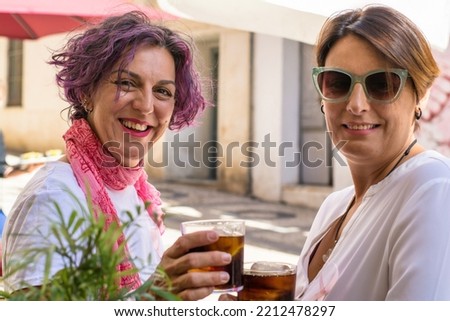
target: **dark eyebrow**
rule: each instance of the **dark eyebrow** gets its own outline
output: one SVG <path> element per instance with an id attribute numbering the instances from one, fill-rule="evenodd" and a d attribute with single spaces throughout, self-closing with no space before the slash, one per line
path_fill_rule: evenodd
<path id="1" fill-rule="evenodd" d="M 175 82 L 171 80 L 163 80 L 159 82 L 160 85 L 164 85 L 173 84 L 171 85 L 176 86 Z"/>
<path id="2" fill-rule="evenodd" d="M 121 72 L 129 75 L 131 75 L 130 76 L 139 80 L 142 78 L 137 74 L 129 70 L 125 69 Z M 161 80 L 161 81 L 157 83 L 160 85 L 166 85 L 171 84 L 174 86 L 176 86 L 175 81 L 169 80 Z M 111 74 L 118 73 L 119 73 L 119 70 L 115 70 L 111 72 Z"/>

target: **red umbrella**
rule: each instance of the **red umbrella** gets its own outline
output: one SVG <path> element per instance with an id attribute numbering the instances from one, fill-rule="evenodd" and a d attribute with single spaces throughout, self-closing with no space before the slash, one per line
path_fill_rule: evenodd
<path id="1" fill-rule="evenodd" d="M 13 0 L 0 0 L 0 36 L 18 39 L 36 39 L 47 35 L 72 31 L 81 26 L 86 22 L 93 22 L 110 15 L 138 9 L 145 12 L 152 19 L 163 20 L 174 19 L 174 17 L 162 11 L 132 4 L 123 0 Z"/>

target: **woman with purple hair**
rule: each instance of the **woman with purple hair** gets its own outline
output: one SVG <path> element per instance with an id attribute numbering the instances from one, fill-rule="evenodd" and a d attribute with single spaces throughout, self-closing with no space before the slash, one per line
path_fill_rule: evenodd
<path id="1" fill-rule="evenodd" d="M 3 238 L 4 255 L 3 262 L 5 275 L 8 275 L 9 264 L 20 259 L 21 252 L 34 245 L 52 240 L 39 239 L 38 235 L 48 235 L 51 228 L 50 222 L 57 219 L 60 212 L 68 222 L 72 212 L 84 213 L 90 208 L 95 217 L 103 215 L 105 219 L 105 229 L 126 224 L 114 247 L 124 251 L 124 259 L 116 268 L 120 273 L 120 289 L 134 290 L 148 280 L 158 281 L 162 278 L 157 271 L 163 271 L 170 281 L 170 290 L 184 300 L 197 300 L 209 296 L 215 285 L 227 283 L 229 276 L 226 272 L 187 272 L 197 268 L 226 265 L 231 261 L 230 255 L 222 252 L 190 253 L 190 249 L 216 242 L 218 235 L 212 231 L 195 233 L 181 237 L 163 253 L 160 239 L 164 229 L 159 192 L 149 183 L 143 167 L 144 159 L 152 145 L 162 136 L 166 129 L 180 129 L 191 124 L 198 113 L 205 108 L 206 102 L 201 92 L 200 78 L 194 67 L 191 42 L 167 28 L 152 24 L 144 14 L 136 11 L 120 16 L 111 17 L 70 39 L 63 49 L 53 55 L 50 64 L 59 68 L 56 79 L 64 94 L 64 99 L 71 105 L 68 109 L 71 125 L 63 137 L 66 144 L 66 153 L 59 161 L 47 163 L 31 180 L 18 198 L 8 217 Z M 30 267 L 5 279 L 5 286 L 11 291 L 44 284 L 45 261 L 38 260 Z M 51 260 L 50 274 L 53 275 L 65 266 L 63 258 L 56 255 Z M 40 233 L 31 233 L 38 228 Z"/>

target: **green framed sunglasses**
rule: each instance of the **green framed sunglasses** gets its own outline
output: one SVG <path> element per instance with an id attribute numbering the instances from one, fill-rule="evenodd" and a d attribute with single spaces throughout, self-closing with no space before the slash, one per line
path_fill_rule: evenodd
<path id="1" fill-rule="evenodd" d="M 343 102 L 348 100 L 356 83 L 360 83 L 369 101 L 384 104 L 393 102 L 398 98 L 400 93 L 404 87 L 408 76 L 408 71 L 404 69 L 380 69 L 372 71 L 364 75 L 356 75 L 338 68 L 326 67 L 314 67 L 312 71 L 313 81 L 316 89 L 323 100 L 328 102 L 335 103 Z"/>

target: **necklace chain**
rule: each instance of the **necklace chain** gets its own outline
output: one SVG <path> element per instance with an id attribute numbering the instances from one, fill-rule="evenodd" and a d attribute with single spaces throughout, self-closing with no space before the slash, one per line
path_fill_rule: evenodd
<path id="1" fill-rule="evenodd" d="M 404 158 L 405 157 L 409 154 L 414 145 L 417 143 L 417 139 L 414 139 L 413 141 L 407 148 L 401 157 L 394 166 L 389 172 L 386 176 L 386 177 L 392 173 L 397 167 Z"/>
<path id="2" fill-rule="evenodd" d="M 322 255 L 322 258 L 323 262 L 326 262 L 334 249 L 339 239 L 338 237 L 339 233 L 340 230 L 350 210 L 353 206 L 355 202 L 355 196 L 353 196 L 351 203 L 350 203 L 345 212 L 339 219 L 334 236 L 332 246 L 328 249 L 326 253 Z"/>
<path id="3" fill-rule="evenodd" d="M 355 202 L 356 198 L 354 194 L 351 202 L 347 208 L 345 212 L 339 219 L 338 224 L 337 224 L 335 233 L 332 246 L 328 249 L 326 253 L 322 255 L 323 262 L 326 262 L 330 256 L 339 239 L 338 237 L 342 226 L 350 210 L 353 206 Z M 417 142 L 417 139 L 414 139 L 413 141 L 407 148 L 403 154 L 394 166 L 389 172 L 386 176 L 386 177 L 390 175 L 398 166 L 403 159 L 408 155 L 413 147 Z"/>

